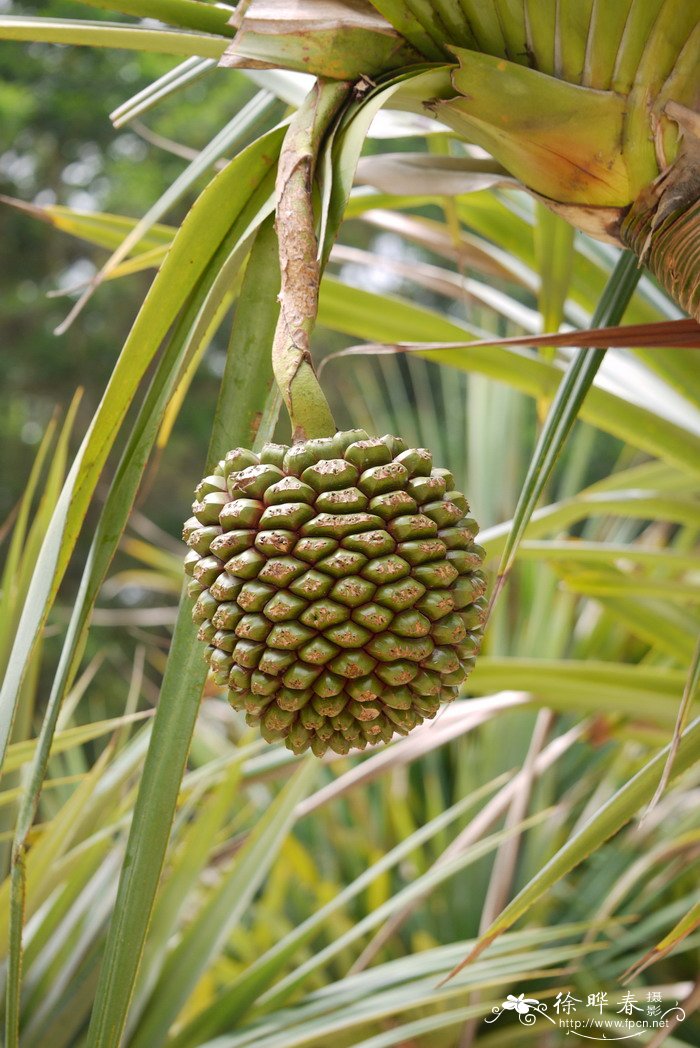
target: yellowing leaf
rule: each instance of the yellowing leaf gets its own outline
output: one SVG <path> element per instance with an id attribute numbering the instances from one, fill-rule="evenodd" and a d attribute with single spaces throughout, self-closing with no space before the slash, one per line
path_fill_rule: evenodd
<path id="1" fill-rule="evenodd" d="M 625 100 L 617 94 L 573 85 L 503 59 L 457 48 L 452 48 L 460 63 L 451 78 L 460 96 L 434 104 L 435 115 L 465 138 L 485 148 L 527 187 L 555 201 L 593 206 L 624 206 L 632 201 L 642 186 L 632 186 L 621 148 Z"/>

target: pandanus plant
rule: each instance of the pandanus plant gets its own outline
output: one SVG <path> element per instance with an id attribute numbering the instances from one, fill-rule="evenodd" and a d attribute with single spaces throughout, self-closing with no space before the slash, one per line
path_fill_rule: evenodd
<path id="1" fill-rule="evenodd" d="M 0 33 L 4 38 L 132 47 L 218 60 L 230 66 L 310 72 L 317 80 L 291 124 L 274 127 L 235 155 L 203 192 L 174 236 L 160 227 L 157 242 L 142 245 L 137 225 L 117 251 L 122 260 L 136 247 L 162 262 L 48 524 L 0 697 L 0 753 L 6 751 L 25 674 L 111 448 L 148 369 L 158 360 L 100 518 L 52 688 L 18 821 L 13 854 L 6 1025 L 8 1047 L 17 1045 L 21 1011 L 22 929 L 29 843 L 61 702 L 77 673 L 92 609 L 164 418 L 216 324 L 238 295 L 231 345 L 214 424 L 207 477 L 197 488 L 194 516 L 186 525 L 190 595 L 182 600 L 133 818 L 87 1044 L 117 1047 L 127 1020 L 204 681 L 204 668 L 190 622 L 193 607 L 213 674 L 269 740 L 283 739 L 292 750 L 342 753 L 411 729 L 453 695 L 474 660 L 486 609 L 475 525 L 448 472 L 434 467 L 429 452 L 360 431 L 338 433 L 308 355 L 321 274 L 347 206 L 354 172 L 371 119 L 385 103 L 430 117 L 491 156 L 442 159 L 453 179 L 476 171 L 515 181 L 577 227 L 632 250 L 690 315 L 698 316 L 698 85 L 694 62 L 700 40 L 698 0 L 300 0 L 242 0 L 237 9 L 187 0 L 85 0 L 96 6 L 169 22 L 175 29 L 0 16 Z M 655 789 L 663 754 L 605 816 L 601 833 L 612 834 Z M 137 1044 L 158 1043 L 151 1028 L 168 1031 L 188 993 L 189 956 L 176 994 L 149 1013 Z M 541 444 L 519 521 L 521 533 L 567 431 Z M 273 371 L 293 424 L 290 446 L 273 443 L 278 401 L 267 393 Z M 617 322 L 635 284 L 625 255 L 622 292 L 595 315 L 599 325 Z M 675 771 L 687 769 L 698 749 L 697 724 L 680 745 Z M 587 836 L 561 859 L 557 878 L 591 850 Z M 687 467 L 693 450 L 674 434 L 669 460 Z M 231 129 L 206 154 L 209 163 L 224 155 L 235 138 Z M 569 387 L 570 424 L 588 387 Z"/>

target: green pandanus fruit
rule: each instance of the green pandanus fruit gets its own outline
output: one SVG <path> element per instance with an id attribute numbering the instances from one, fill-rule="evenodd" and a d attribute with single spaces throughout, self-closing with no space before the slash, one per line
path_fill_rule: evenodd
<path id="1" fill-rule="evenodd" d="M 338 432 L 311 362 L 309 341 L 316 315 L 320 274 L 313 208 L 315 160 L 321 143 L 349 95 L 349 84 L 316 84 L 288 127 L 278 167 L 276 216 L 281 278 L 278 321 L 271 351 L 274 374 L 290 415 L 293 444 L 266 443 L 257 452 L 235 447 L 200 484 L 183 535 L 190 548 L 184 567 L 192 577 L 193 615 L 215 683 L 228 690 L 229 701 L 271 742 L 281 739 L 297 754 L 309 748 L 320 757 L 329 749 L 341 754 L 405 733 L 437 713 L 441 703 L 454 698 L 474 662 L 486 613 L 483 550 L 474 541 L 478 528 L 449 471 L 433 467 L 430 451 L 408 447 L 400 437 L 370 438 L 365 431 Z"/>
<path id="2" fill-rule="evenodd" d="M 479 570 L 485 552 L 474 541 L 478 528 L 447 470 L 433 468 L 430 452 L 407 447 L 399 437 L 369 438 L 365 431 L 350 431 L 288 445 L 266 444 L 258 454 L 237 447 L 199 485 L 191 519 L 185 525 L 190 593 L 196 600 L 193 612 L 215 683 L 228 688 L 229 701 L 271 742 L 282 738 L 296 754 L 310 748 L 319 756 L 329 748 L 340 754 L 410 731 L 454 697 L 474 663 L 486 609 L 484 574 Z"/>
<path id="3" fill-rule="evenodd" d="M 429 113 L 470 142 L 484 148 L 527 189 L 573 225 L 601 239 L 631 248 L 690 316 L 700 319 L 700 113 L 700 0 L 370 0 L 252 0 L 233 20 L 239 31 L 221 61 L 228 66 L 262 65 L 304 70 L 320 77 L 380 82 L 402 74 L 405 82 L 391 103 Z"/>

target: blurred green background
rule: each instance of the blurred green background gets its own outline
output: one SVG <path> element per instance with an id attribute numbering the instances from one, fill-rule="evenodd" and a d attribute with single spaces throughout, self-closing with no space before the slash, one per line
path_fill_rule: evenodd
<path id="1" fill-rule="evenodd" d="M 179 62 L 171 57 L 111 50 L 2 42 L 0 46 L 0 193 L 27 203 L 54 204 L 141 217 L 185 167 L 187 160 L 151 143 L 130 126 L 115 131 L 108 116 L 115 107 Z M 44 428 L 57 405 L 65 409 L 78 385 L 85 389 L 75 431 L 81 434 L 91 419 L 127 333 L 153 275 L 153 270 L 104 284 L 65 335 L 53 334 L 75 300 L 75 294 L 52 297 L 88 280 L 108 255 L 3 204 L 0 208 L 0 338 L 5 362 L 0 401 L 0 519 L 4 519 L 19 497 Z M 212 348 L 192 387 L 148 504 L 148 512 L 175 534 L 190 496 L 191 481 L 201 470 L 226 342 L 219 341 Z M 148 131 L 195 150 L 201 148 L 257 89 L 242 76 L 216 71 L 148 114 Z M 60 0 L 48 0 L 39 12 L 46 17 L 85 17 L 85 7 Z M 177 224 L 206 180 L 206 176 L 166 219 Z M 37 14 L 37 5 L 0 2 L 3 13 Z M 92 11 L 88 17 L 110 19 L 100 11 Z"/>

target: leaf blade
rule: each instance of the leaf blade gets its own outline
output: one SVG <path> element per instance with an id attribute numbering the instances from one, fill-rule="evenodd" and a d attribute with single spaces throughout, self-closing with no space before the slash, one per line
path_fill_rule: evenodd
<path id="1" fill-rule="evenodd" d="M 451 971 L 447 979 L 451 979 L 468 964 L 482 953 L 484 949 L 517 920 L 548 889 L 586 857 L 592 850 L 610 837 L 629 821 L 644 803 L 652 797 L 658 781 L 658 776 L 670 749 L 670 744 L 657 754 L 605 804 L 589 820 L 542 868 L 505 908 L 498 917 L 480 937 L 471 953 Z M 675 777 L 692 765 L 700 756 L 700 718 L 696 718 L 683 734 L 672 773 Z"/>

